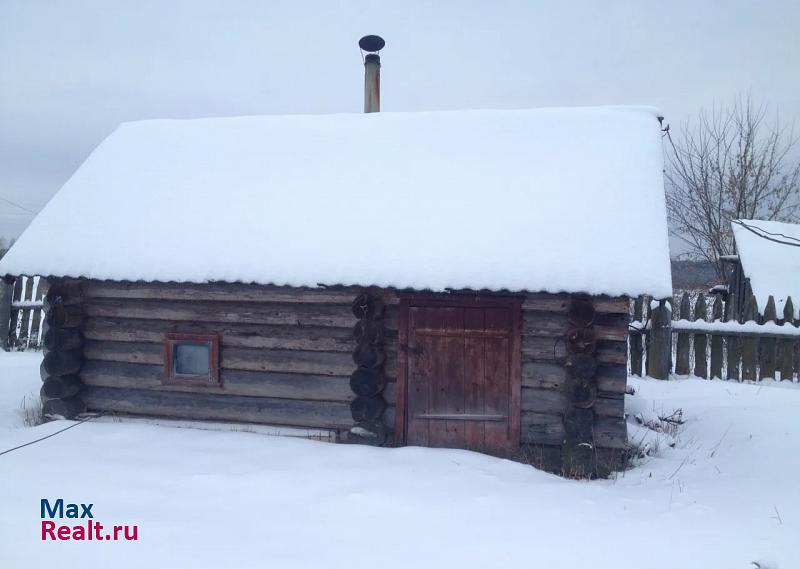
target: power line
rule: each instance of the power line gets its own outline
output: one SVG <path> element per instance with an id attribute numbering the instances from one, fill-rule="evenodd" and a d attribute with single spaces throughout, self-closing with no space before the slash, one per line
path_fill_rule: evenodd
<path id="1" fill-rule="evenodd" d="M 27 208 L 0 196 L 0 201 L 2 201 L 8 204 L 17 208 L 33 215 L 37 214 L 38 213 Z"/>
<path id="2" fill-rule="evenodd" d="M 732 220 L 732 222 L 741 226 L 758 236 L 764 239 L 777 243 L 790 246 L 800 247 L 800 240 L 793 237 L 778 233 L 772 233 L 763 229 L 749 225 L 740 220 Z M 784 241 L 771 236 L 769 235 L 783 237 L 792 241 Z"/>
<path id="3" fill-rule="evenodd" d="M 74 423 L 45 436 L 28 442 L 6 450 L 0 451 L 0 456 L 4 455 L 11 452 L 40 442 L 55 436 L 68 430 L 92 420 L 103 416 L 109 412 L 113 411 L 116 405 L 121 401 L 118 400 L 114 400 L 108 409 L 102 411 L 98 414 L 89 416 Z"/>

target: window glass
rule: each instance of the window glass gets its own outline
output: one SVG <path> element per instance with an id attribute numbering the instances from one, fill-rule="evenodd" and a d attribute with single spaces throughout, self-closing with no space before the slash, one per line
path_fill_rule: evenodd
<path id="1" fill-rule="evenodd" d="M 174 345 L 173 360 L 173 370 L 175 374 L 183 375 L 206 376 L 210 374 L 209 362 L 210 358 L 211 342 L 181 342 Z"/>

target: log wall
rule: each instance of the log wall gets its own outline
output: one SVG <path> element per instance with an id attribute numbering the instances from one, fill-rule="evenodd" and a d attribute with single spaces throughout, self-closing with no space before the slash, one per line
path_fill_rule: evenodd
<path id="1" fill-rule="evenodd" d="M 353 349 L 369 347 L 355 327 L 373 325 L 372 318 L 358 318 L 352 302 L 365 290 L 357 288 L 310 289 L 229 284 L 156 284 L 85 281 L 57 281 L 57 288 L 78 291 L 71 302 L 76 308 L 61 311 L 58 330 L 77 330 L 77 339 L 64 332 L 59 337 L 63 345 L 79 355 L 79 370 L 71 372 L 65 357 L 54 364 L 62 367 L 60 374 L 79 376 L 80 398 L 89 410 L 216 420 L 247 421 L 285 426 L 334 429 L 344 439 L 357 421 L 353 418 L 378 416 L 386 431 L 385 444 L 392 444 L 396 401 L 398 337 L 398 294 L 390 290 L 368 290 L 381 307 L 379 319 L 381 362 L 376 366 L 386 379 L 375 398 L 356 400 L 351 377 L 355 369 L 364 369 L 365 360 L 354 361 Z M 572 327 L 568 312 L 573 296 L 529 293 L 523 302 L 522 353 L 521 434 L 522 447 L 544 453 L 563 447 L 568 435 L 565 418 L 573 406 L 570 370 L 565 364 L 570 353 L 565 337 Z M 591 348 L 598 367 L 591 379 L 596 395 L 591 402 L 593 446 L 619 452 L 627 444 L 624 417 L 627 351 L 628 299 L 597 297 L 589 299 L 596 314 L 590 326 L 596 342 Z M 220 386 L 163 385 L 164 333 L 220 333 Z M 75 386 L 66 381 L 61 388 L 72 394 Z M 558 469 L 552 462 L 541 466 Z"/>
<path id="2" fill-rule="evenodd" d="M 573 388 L 575 379 L 565 364 L 571 351 L 566 338 L 568 331 L 575 329 L 568 315 L 574 295 L 528 294 L 523 305 L 521 428 L 523 445 L 527 446 L 527 458 L 549 470 L 561 471 L 562 463 L 561 449 L 569 437 L 569 417 L 573 407 Z M 593 416 L 589 442 L 596 451 L 594 469 L 597 475 L 619 467 L 619 459 L 627 445 L 627 432 L 624 416 L 624 399 L 627 382 L 628 298 L 588 297 L 596 314 L 589 327 L 597 343 L 589 353 L 597 362 L 596 372 L 587 379 L 596 390 L 596 397 L 591 405 L 580 404 L 593 411 Z"/>
<path id="3" fill-rule="evenodd" d="M 351 306 L 360 289 L 298 289 L 230 284 L 157 284 L 81 281 L 80 286 L 84 319 L 79 329 L 83 339 L 83 360 L 80 376 L 83 386 L 81 396 L 89 410 L 110 410 L 121 413 L 150 414 L 183 418 L 242 421 L 297 427 L 333 429 L 342 434 L 354 426 L 350 406 L 355 396 L 350 387 L 350 377 L 356 366 L 353 361 L 355 317 Z M 220 334 L 220 386 L 163 385 L 164 334 L 171 332 Z M 384 363 L 387 375 L 394 373 L 397 360 L 391 354 Z M 391 408 L 393 391 L 388 389 L 385 395 Z M 387 409 L 385 416 L 393 421 L 392 409 Z M 391 328 L 391 313 L 385 317 Z"/>

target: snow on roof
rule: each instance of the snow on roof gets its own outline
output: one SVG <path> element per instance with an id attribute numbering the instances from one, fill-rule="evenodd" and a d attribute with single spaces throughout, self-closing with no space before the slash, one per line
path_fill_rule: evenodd
<path id="1" fill-rule="evenodd" d="M 773 239 L 783 242 L 800 244 L 800 225 L 782 222 L 758 220 L 737 220 L 731 223 L 744 276 L 750 278 L 750 284 L 758 304 L 759 310 L 762 314 L 770 295 L 774 297 L 778 316 L 782 317 L 786 299 L 791 296 L 794 306 L 795 318 L 800 314 L 800 247 L 774 242 Z"/>
<path id="2" fill-rule="evenodd" d="M 0 274 L 35 274 L 117 280 L 205 282 L 221 281 L 303 286 L 340 284 L 440 290 L 465 288 L 669 296 L 671 289 L 659 124 L 652 108 L 595 108 L 251 117 L 186 120 L 154 120 L 123 124 L 100 145 L 40 213 L 0 264 Z"/>

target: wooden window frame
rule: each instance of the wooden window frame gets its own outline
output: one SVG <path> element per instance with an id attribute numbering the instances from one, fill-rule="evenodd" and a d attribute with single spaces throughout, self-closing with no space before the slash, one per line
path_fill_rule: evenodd
<path id="1" fill-rule="evenodd" d="M 165 371 L 163 383 L 169 385 L 208 387 L 221 387 L 220 376 L 219 356 L 220 350 L 220 334 L 172 333 L 167 333 L 164 340 L 165 360 Z M 175 346 L 183 342 L 200 343 L 210 343 L 209 358 L 209 375 L 193 375 L 175 374 L 174 369 L 174 352 Z"/>
<path id="2" fill-rule="evenodd" d="M 405 446 L 407 438 L 407 425 L 408 353 L 399 347 L 408 344 L 409 326 L 410 322 L 409 311 L 411 307 L 508 307 L 512 314 L 511 326 L 510 365 L 510 415 L 511 443 L 515 448 L 519 448 L 521 441 L 522 335 L 522 307 L 525 297 L 518 296 L 464 293 L 400 293 L 399 298 L 398 343 L 398 366 L 396 395 L 395 438 L 394 446 Z"/>

